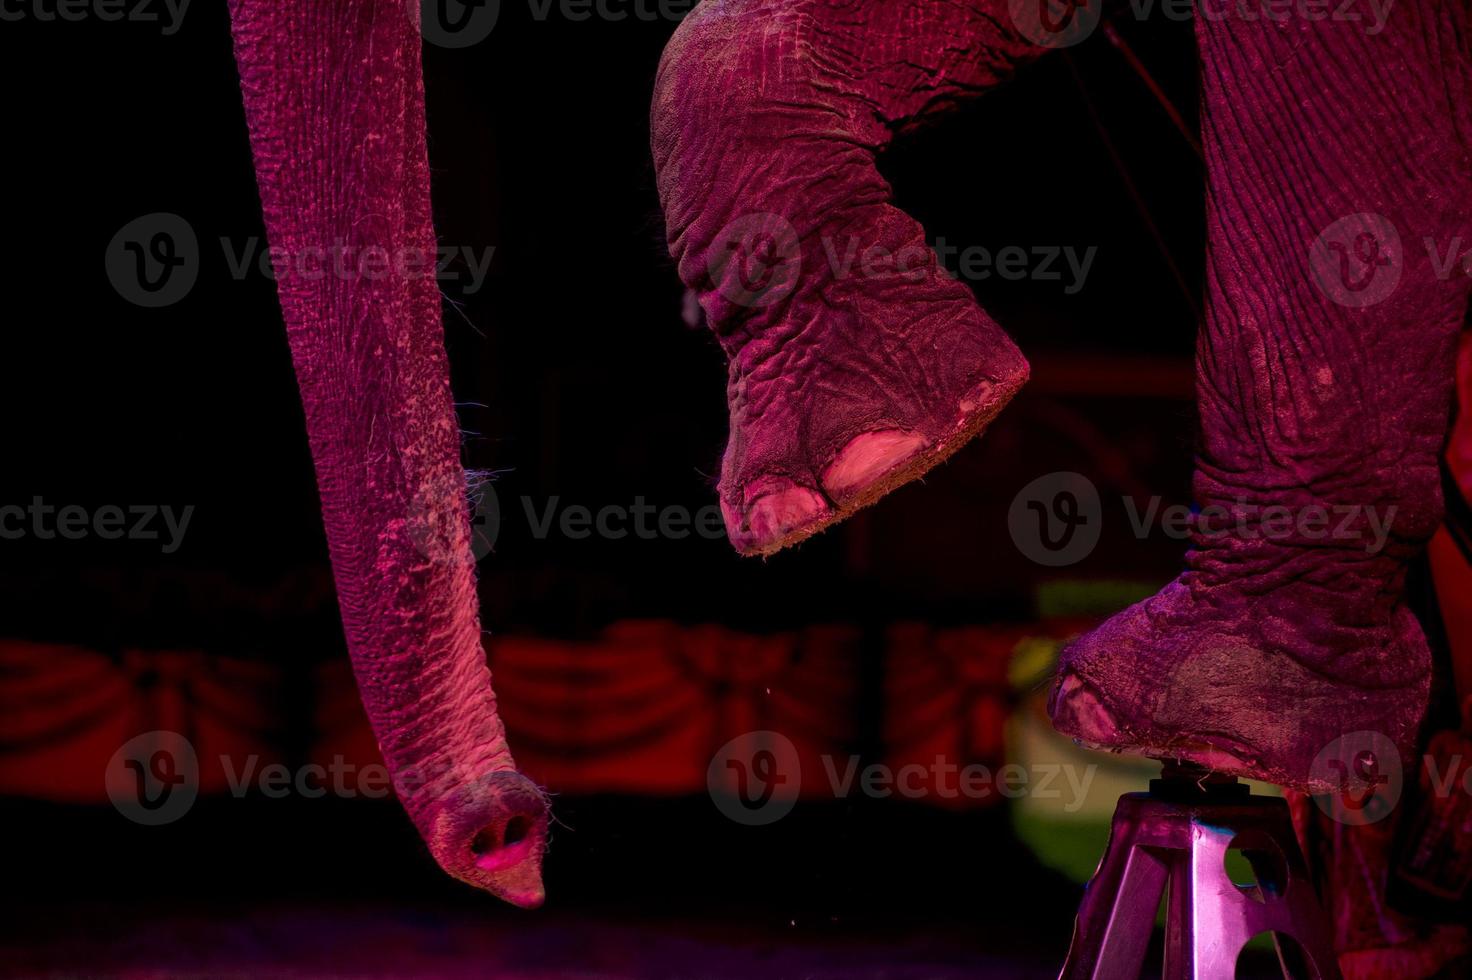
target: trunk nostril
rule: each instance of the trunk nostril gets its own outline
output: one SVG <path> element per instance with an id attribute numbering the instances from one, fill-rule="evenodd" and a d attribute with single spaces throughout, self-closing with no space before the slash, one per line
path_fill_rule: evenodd
<path id="1" fill-rule="evenodd" d="M 497 849 L 499 845 L 498 835 L 494 826 L 483 829 L 476 834 L 471 843 L 471 850 L 479 858 Z"/>
<path id="2" fill-rule="evenodd" d="M 530 822 L 525 816 L 514 816 L 506 823 L 503 835 L 503 845 L 508 846 L 513 845 L 526 838 L 530 830 Z"/>
<path id="3" fill-rule="evenodd" d="M 504 824 L 487 826 L 478 832 L 471 841 L 470 848 L 477 865 L 486 870 L 493 870 L 514 862 L 522 856 L 523 848 L 516 847 L 531 838 L 533 827 L 532 821 L 524 815 L 516 815 L 507 819 Z"/>

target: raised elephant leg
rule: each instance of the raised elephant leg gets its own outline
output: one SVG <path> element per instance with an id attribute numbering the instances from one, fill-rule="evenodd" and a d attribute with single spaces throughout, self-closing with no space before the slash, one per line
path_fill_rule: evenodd
<path id="1" fill-rule="evenodd" d="M 400 0 L 230 0 L 235 44 L 269 241 L 289 262 L 279 265 L 279 293 L 302 397 L 344 627 L 363 701 L 402 802 L 438 862 L 454 876 L 525 907 L 542 901 L 540 870 L 547 819 L 544 796 L 515 769 L 499 718 L 481 643 L 458 429 L 449 389 L 438 292 L 432 273 L 436 242 L 431 224 L 417 4 Z"/>
<path id="2" fill-rule="evenodd" d="M 1406 562 L 1420 550 L 1442 518 L 1438 460 L 1449 426 L 1456 340 L 1468 308 L 1468 279 L 1459 260 L 1472 242 L 1472 176 L 1467 7 L 1439 0 L 1395 3 L 1382 33 L 1341 19 L 1197 17 L 1203 76 L 1203 134 L 1208 166 L 1208 307 L 1198 346 L 1198 395 L 1203 429 L 1193 490 L 1202 509 L 1183 575 L 1154 597 L 1119 614 L 1064 650 L 1050 708 L 1057 728 L 1093 746 L 1184 759 L 1289 786 L 1323 790 L 1376 764 L 1362 754 L 1410 749 L 1428 698 L 1429 658 L 1426 641 L 1403 599 Z"/>
<path id="3" fill-rule="evenodd" d="M 729 359 L 730 432 L 718 489 L 730 540 L 744 554 L 767 554 L 803 539 L 928 470 L 982 430 L 1026 380 L 1027 364 L 1010 340 L 978 307 L 968 287 L 942 271 L 920 225 L 891 204 L 891 190 L 874 165 L 876 155 L 894 135 L 990 88 L 1042 50 L 1019 34 L 1003 0 L 904 3 L 863 0 L 709 0 L 685 19 L 666 49 L 657 78 L 652 117 L 652 145 L 670 244 L 681 278 L 696 294 Z"/>

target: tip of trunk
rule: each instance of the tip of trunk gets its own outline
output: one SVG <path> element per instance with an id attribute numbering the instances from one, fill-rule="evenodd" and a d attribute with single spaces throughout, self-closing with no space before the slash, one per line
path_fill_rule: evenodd
<path id="1" fill-rule="evenodd" d="M 532 781 L 514 771 L 500 771 L 454 788 L 436 803 L 424 824 L 426 840 L 440 865 L 453 876 L 517 906 L 530 909 L 541 906 L 546 898 L 540 870 L 549 826 L 549 811 L 546 797 Z"/>

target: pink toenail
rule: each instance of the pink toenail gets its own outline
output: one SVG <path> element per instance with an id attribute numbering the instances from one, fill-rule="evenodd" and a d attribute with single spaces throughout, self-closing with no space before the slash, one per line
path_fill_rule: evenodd
<path id="1" fill-rule="evenodd" d="M 899 430 L 883 430 L 859 435 L 848 443 L 823 473 L 823 486 L 831 496 L 838 499 L 852 496 L 870 485 L 883 475 L 910 459 L 928 445 L 924 436 Z"/>
<path id="2" fill-rule="evenodd" d="M 1121 733 L 1113 718 L 1096 695 L 1075 676 L 1069 674 L 1061 680 L 1051 708 L 1055 728 L 1067 735 L 1094 744 L 1110 744 L 1118 738 Z"/>
<path id="3" fill-rule="evenodd" d="M 989 382 L 983 382 L 958 404 L 959 409 L 964 414 L 969 414 L 993 400 L 993 393 L 994 385 Z"/>
<path id="4" fill-rule="evenodd" d="M 789 486 L 784 489 L 766 493 L 758 497 L 749 504 L 745 517 L 745 527 L 760 543 L 776 539 L 816 518 L 826 510 L 826 505 L 822 497 L 815 492 L 801 487 Z"/>

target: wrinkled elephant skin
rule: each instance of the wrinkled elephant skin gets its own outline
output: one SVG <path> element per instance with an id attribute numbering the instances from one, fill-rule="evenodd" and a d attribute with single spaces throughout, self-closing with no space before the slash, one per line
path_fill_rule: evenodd
<path id="1" fill-rule="evenodd" d="M 436 859 L 451 875 L 524 907 L 539 905 L 547 809 L 542 792 L 514 769 L 482 650 L 459 431 L 449 389 L 438 290 L 432 275 L 279 275 L 278 287 L 307 424 L 344 628 L 364 704 L 402 803 Z M 417 4 L 387 0 L 231 0 L 233 36 L 270 245 L 290 257 L 370 254 L 433 256 Z"/>
<path id="2" fill-rule="evenodd" d="M 1469 279 L 1457 268 L 1448 276 L 1443 254 L 1472 239 L 1472 180 L 1468 14 L 1465 5 L 1414 0 L 1395 5 L 1381 34 L 1337 20 L 1197 20 L 1203 84 L 1203 136 L 1208 172 L 1207 310 L 1198 345 L 1198 394 L 1202 431 L 1193 490 L 1200 507 L 1221 517 L 1214 534 L 1197 525 L 1184 574 L 1157 595 L 1115 616 L 1064 650 L 1051 706 L 1057 728 L 1093 746 L 1180 758 L 1294 787 L 1328 792 L 1392 767 L 1411 751 L 1428 698 L 1431 656 L 1419 625 L 1405 603 L 1406 562 L 1419 553 L 1443 517 L 1438 461 L 1450 427 L 1457 338 L 1467 313 Z"/>
<path id="3" fill-rule="evenodd" d="M 1056 727 L 1091 746 L 1182 759 L 1291 786 L 1325 788 L 1363 760 L 1362 732 L 1406 752 L 1426 706 L 1430 673 L 1426 641 L 1404 601 L 1405 570 L 1442 517 L 1437 462 L 1449 425 L 1455 340 L 1466 315 L 1468 278 L 1444 259 L 1472 237 L 1469 206 L 1467 10 L 1455 4 L 1419 0 L 1394 6 L 1383 28 L 1340 18 L 1198 17 L 1208 189 L 1207 305 L 1197 355 L 1202 434 L 1193 489 L 1202 513 L 1183 575 L 1153 598 L 1121 613 L 1065 650 L 1050 705 Z M 873 159 L 894 135 L 999 82 L 1040 50 L 1018 35 L 1006 4 L 712 1 L 685 22 L 664 54 L 653 107 L 653 145 L 672 252 L 730 358 L 731 432 L 719 491 L 733 542 L 743 552 L 767 554 L 830 524 L 931 465 L 998 411 L 1027 375 L 1021 357 L 960 284 L 940 276 L 843 275 L 834 254 L 924 252 L 923 230 L 894 208 Z"/>
<path id="4" fill-rule="evenodd" d="M 918 222 L 896 208 L 874 159 L 897 133 L 945 115 L 945 110 L 992 87 L 1040 51 L 1013 30 L 999 2 L 879 3 L 825 0 L 724 0 L 702 4 L 683 21 L 663 55 L 652 108 L 652 146 L 672 256 L 728 356 L 730 431 L 718 490 L 729 536 L 740 553 L 766 555 L 802 540 L 931 469 L 984 429 L 1027 379 L 1028 365 L 1000 328 L 978 307 L 968 287 L 942 269 Z"/>

